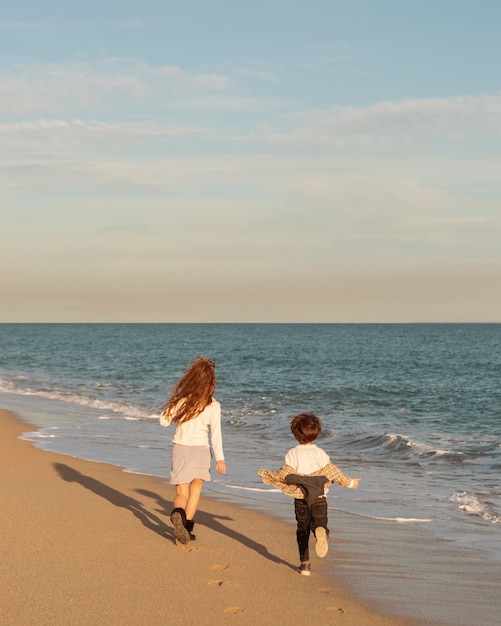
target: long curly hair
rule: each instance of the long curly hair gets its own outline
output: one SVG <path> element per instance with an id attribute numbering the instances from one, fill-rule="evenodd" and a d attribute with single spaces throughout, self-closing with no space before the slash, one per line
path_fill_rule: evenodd
<path id="1" fill-rule="evenodd" d="M 174 386 L 171 395 L 169 399 L 162 408 L 162 415 L 173 415 L 172 422 L 177 423 L 184 423 L 195 417 L 211 404 L 216 386 L 215 362 L 207 357 L 198 356 Z"/>

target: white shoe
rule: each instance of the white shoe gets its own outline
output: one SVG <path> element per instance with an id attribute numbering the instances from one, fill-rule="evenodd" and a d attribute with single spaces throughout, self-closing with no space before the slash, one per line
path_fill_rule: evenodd
<path id="1" fill-rule="evenodd" d="M 299 567 L 298 570 L 299 573 L 304 576 L 310 576 L 311 574 L 311 566 L 309 562 L 302 562 Z"/>
<path id="2" fill-rule="evenodd" d="M 322 527 L 318 527 L 315 531 L 316 543 L 315 550 L 316 548 L 316 554 L 321 558 L 325 557 L 328 552 L 328 541 L 326 529 Z"/>

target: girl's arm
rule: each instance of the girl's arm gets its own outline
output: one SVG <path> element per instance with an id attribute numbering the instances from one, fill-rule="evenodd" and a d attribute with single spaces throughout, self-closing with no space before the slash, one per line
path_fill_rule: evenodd
<path id="1" fill-rule="evenodd" d="M 224 456 L 222 439 L 221 416 L 221 408 L 218 401 L 214 400 L 213 404 L 210 408 L 209 422 L 210 428 L 211 445 L 216 461 L 216 469 L 218 472 L 217 465 L 219 463 L 224 463 Z M 224 471 L 219 473 L 226 473 Z"/>

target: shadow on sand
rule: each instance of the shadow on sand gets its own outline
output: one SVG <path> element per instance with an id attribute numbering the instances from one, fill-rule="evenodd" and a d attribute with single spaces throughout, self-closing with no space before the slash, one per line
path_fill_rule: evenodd
<path id="1" fill-rule="evenodd" d="M 206 526 L 240 543 L 264 557 L 275 563 L 284 565 L 296 571 L 296 566 L 270 553 L 265 546 L 242 534 L 228 527 L 224 523 L 225 520 L 232 520 L 231 517 L 215 515 L 199 509 L 196 514 L 196 522 L 197 524 Z M 167 501 L 158 494 L 147 490 L 138 489 L 137 491 L 140 495 L 148 497 L 155 501 L 157 505 L 156 512 L 162 515 L 169 516 L 172 509 L 172 503 Z"/>
<path id="2" fill-rule="evenodd" d="M 83 474 L 68 465 L 61 463 L 54 463 L 53 466 L 61 478 L 67 482 L 75 482 L 111 503 L 113 505 L 128 510 L 147 528 L 163 537 L 174 539 L 173 531 L 163 520 L 146 509 L 141 502 L 124 494 L 89 476 Z"/>
<path id="3" fill-rule="evenodd" d="M 113 505 L 130 511 L 145 527 L 161 536 L 175 541 L 173 529 L 164 522 L 162 518 L 170 518 L 170 513 L 172 509 L 172 503 L 167 501 L 158 494 L 147 490 L 137 489 L 136 492 L 142 496 L 152 499 L 158 505 L 153 514 L 140 501 L 130 497 L 103 483 L 91 477 L 81 473 L 67 464 L 59 463 L 52 464 L 63 481 L 77 483 L 106 500 Z M 265 546 L 223 524 L 225 520 L 233 520 L 229 517 L 215 515 L 199 509 L 196 516 L 197 523 L 208 527 L 247 547 L 275 563 L 281 564 L 295 570 L 295 566 L 270 553 Z"/>

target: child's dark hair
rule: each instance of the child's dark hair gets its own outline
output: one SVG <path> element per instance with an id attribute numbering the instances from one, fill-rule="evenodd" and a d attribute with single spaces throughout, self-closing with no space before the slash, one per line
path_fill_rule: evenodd
<path id="1" fill-rule="evenodd" d="M 291 431 L 296 439 L 300 444 L 306 444 L 311 443 L 318 438 L 322 430 L 322 423 L 320 419 L 312 413 L 302 413 L 292 418 L 290 428 L 291 426 Z"/>

